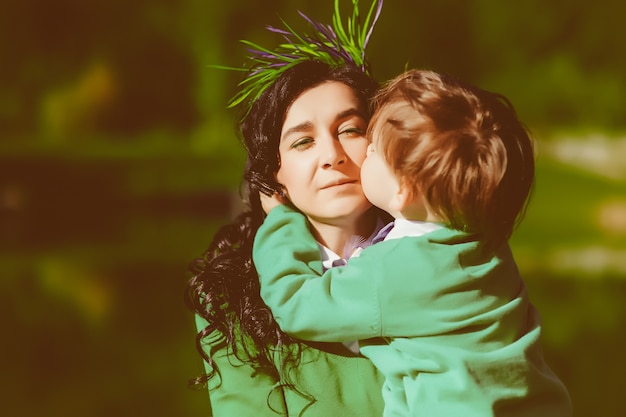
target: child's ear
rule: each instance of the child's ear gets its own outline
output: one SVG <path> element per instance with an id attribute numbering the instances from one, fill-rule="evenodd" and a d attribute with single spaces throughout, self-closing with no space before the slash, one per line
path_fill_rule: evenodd
<path id="1" fill-rule="evenodd" d="M 414 199 L 414 194 L 411 187 L 407 185 L 406 181 L 401 181 L 397 190 L 392 199 L 390 206 L 393 210 L 399 211 L 403 211 Z"/>

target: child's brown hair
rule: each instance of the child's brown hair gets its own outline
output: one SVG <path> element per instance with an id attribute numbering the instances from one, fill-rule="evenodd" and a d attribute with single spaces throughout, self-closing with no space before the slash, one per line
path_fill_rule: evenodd
<path id="1" fill-rule="evenodd" d="M 534 181 L 534 156 L 532 140 L 524 125 L 519 121 L 512 105 L 504 96 L 485 91 L 436 72 L 421 70 L 409 70 L 387 83 L 374 99 L 375 111 L 368 130 L 368 136 L 402 183 L 415 195 L 421 195 L 433 213 L 445 220 L 455 229 L 481 234 L 484 241 L 493 247 L 507 240 L 523 216 Z"/>

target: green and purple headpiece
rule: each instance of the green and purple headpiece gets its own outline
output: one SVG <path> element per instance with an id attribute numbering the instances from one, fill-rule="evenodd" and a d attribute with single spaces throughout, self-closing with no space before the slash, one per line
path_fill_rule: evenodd
<path id="1" fill-rule="evenodd" d="M 249 107 L 262 93 L 269 86 L 287 69 L 303 61 L 314 60 L 324 62 L 334 67 L 347 65 L 356 67 L 369 74 L 370 68 L 365 56 L 365 51 L 375 25 L 381 12 L 383 0 L 373 0 L 363 23 L 361 23 L 359 8 L 359 0 L 352 0 L 353 6 L 352 16 L 348 17 L 346 29 L 342 21 L 339 8 L 339 0 L 335 0 L 332 21 L 332 25 L 325 25 L 315 21 L 299 11 L 298 12 L 309 24 L 314 32 L 310 35 L 306 34 L 298 35 L 283 19 L 284 29 L 267 26 L 268 31 L 281 35 L 286 42 L 281 44 L 272 51 L 249 41 L 244 40 L 240 41 L 249 47 L 251 65 L 246 68 L 238 68 L 215 66 L 219 68 L 247 72 L 245 79 L 238 84 L 241 89 L 229 102 L 228 107 L 233 107 L 247 101 Z"/>

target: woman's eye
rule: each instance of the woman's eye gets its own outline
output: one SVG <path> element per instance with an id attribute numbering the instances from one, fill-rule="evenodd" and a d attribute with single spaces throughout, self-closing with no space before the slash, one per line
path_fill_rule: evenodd
<path id="1" fill-rule="evenodd" d="M 362 136 L 364 135 L 364 131 L 362 129 L 355 127 L 351 128 L 346 128 L 339 132 L 339 135 L 350 137 Z"/>
<path id="2" fill-rule="evenodd" d="M 294 141 L 290 147 L 292 149 L 302 150 L 310 148 L 313 145 L 314 141 L 312 138 L 305 137 L 307 138 L 302 138 L 295 141 Z"/>

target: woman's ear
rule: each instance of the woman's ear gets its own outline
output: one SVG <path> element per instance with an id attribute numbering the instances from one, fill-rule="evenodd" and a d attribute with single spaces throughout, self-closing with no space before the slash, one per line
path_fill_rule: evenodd
<path id="1" fill-rule="evenodd" d="M 279 183 L 280 187 L 278 191 L 276 193 L 283 201 L 283 203 L 286 203 L 289 199 L 287 192 L 287 190 L 283 185 Z"/>

